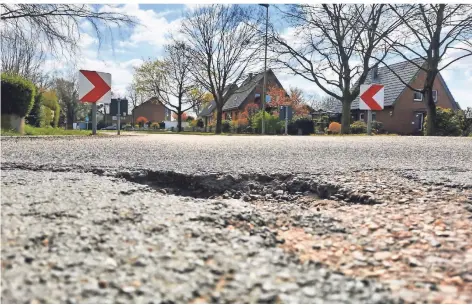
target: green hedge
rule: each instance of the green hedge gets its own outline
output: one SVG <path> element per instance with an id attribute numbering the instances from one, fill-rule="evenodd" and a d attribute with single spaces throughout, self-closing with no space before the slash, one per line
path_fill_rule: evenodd
<path id="1" fill-rule="evenodd" d="M 25 118 L 31 110 L 34 104 L 35 92 L 35 87 L 32 82 L 29 81 L 20 76 L 5 73 L 1 73 L 1 114 L 14 114 Z"/>
<path id="2" fill-rule="evenodd" d="M 58 102 L 58 99 L 54 91 L 41 91 L 36 88 L 36 93 L 34 100 L 34 104 L 27 118 L 27 123 L 32 126 L 39 127 L 58 127 L 60 112 L 60 106 Z"/>
<path id="3" fill-rule="evenodd" d="M 275 133 L 283 126 L 281 121 L 279 121 L 279 118 L 266 112 L 264 114 L 265 127 L 265 131 L 270 134 L 271 133 Z M 252 119 L 252 126 L 253 128 L 258 130 L 258 132 L 261 132 L 262 128 L 262 118 L 263 114 L 262 110 L 257 113 L 256 113 Z"/>
<path id="4" fill-rule="evenodd" d="M 461 123 L 464 118 L 464 113 L 461 111 L 455 111 L 451 109 L 445 109 L 437 106 L 436 111 L 436 136 L 462 136 L 462 129 Z M 428 116 L 427 115 L 424 124 L 424 130 L 426 135 L 426 128 L 428 120 Z"/>
<path id="5" fill-rule="evenodd" d="M 367 126 L 365 122 L 363 121 L 355 121 L 350 125 L 350 129 L 352 134 L 362 134 L 367 132 Z"/>

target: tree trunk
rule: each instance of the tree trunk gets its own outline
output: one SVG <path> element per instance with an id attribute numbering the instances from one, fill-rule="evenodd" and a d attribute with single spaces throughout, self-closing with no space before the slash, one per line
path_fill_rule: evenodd
<path id="1" fill-rule="evenodd" d="M 351 105 L 352 101 L 344 100 L 342 102 L 342 109 L 341 128 L 341 134 L 349 134 L 350 132 L 351 111 Z"/>
<path id="2" fill-rule="evenodd" d="M 432 86 L 429 86 L 425 89 L 424 94 L 424 101 L 426 105 L 427 110 L 426 133 L 427 136 L 433 136 L 435 135 L 436 115 L 436 105 L 433 98 L 432 90 Z"/>
<path id="3" fill-rule="evenodd" d="M 182 112 L 178 111 L 178 132 L 181 132 L 182 130 Z"/>
<path id="4" fill-rule="evenodd" d="M 222 118 L 223 114 L 222 109 L 223 107 L 218 106 L 217 109 L 217 117 L 215 130 L 215 134 L 221 134 L 222 130 Z"/>

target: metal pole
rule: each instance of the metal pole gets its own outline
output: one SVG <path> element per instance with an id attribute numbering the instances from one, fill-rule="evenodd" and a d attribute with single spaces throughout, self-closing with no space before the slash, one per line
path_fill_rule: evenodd
<path id="1" fill-rule="evenodd" d="M 370 110 L 368 110 L 367 119 L 367 131 L 368 135 L 372 135 L 371 131 L 372 123 L 372 111 Z"/>
<path id="2" fill-rule="evenodd" d="M 96 103 L 92 103 L 92 135 L 96 135 L 97 129 L 97 115 L 96 117 L 97 111 L 97 107 Z M 88 121 L 87 124 L 88 126 Z"/>
<path id="3" fill-rule="evenodd" d="M 263 112 L 262 123 L 262 134 L 265 134 L 265 118 L 264 120 L 265 115 L 265 111 L 266 93 L 267 71 L 267 52 L 268 42 L 267 44 L 268 36 L 268 11 L 269 5 L 265 3 L 266 9 L 266 24 L 265 43 L 265 47 L 264 68 L 264 76 L 263 85 L 262 108 Z"/>
<path id="4" fill-rule="evenodd" d="M 121 122 L 120 118 L 121 120 L 121 118 L 120 114 L 121 115 L 120 111 L 121 111 L 120 109 L 121 99 L 118 99 L 117 102 L 118 102 L 117 109 L 118 107 L 117 122 L 117 135 L 120 135 Z"/>
<path id="5" fill-rule="evenodd" d="M 285 107 L 285 135 L 288 135 L 288 108 L 287 106 L 283 106 Z"/>
<path id="6" fill-rule="evenodd" d="M 369 136 L 373 134 L 371 132 L 372 126 L 372 111 L 370 110 L 368 110 L 367 117 L 367 133 Z M 375 82 L 375 74 L 373 69 L 371 72 L 372 74 L 371 79 L 371 83 L 374 84 Z"/>

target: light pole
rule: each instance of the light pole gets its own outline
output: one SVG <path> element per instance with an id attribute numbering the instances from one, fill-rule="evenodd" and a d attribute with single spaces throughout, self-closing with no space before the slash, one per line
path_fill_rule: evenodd
<path id="1" fill-rule="evenodd" d="M 262 134 L 265 134 L 265 111 L 266 91 L 266 87 L 267 77 L 266 73 L 267 67 L 267 50 L 268 42 L 267 44 L 268 32 L 268 14 L 269 4 L 258 4 L 265 7 L 266 7 L 266 20 L 265 41 L 265 46 L 264 67 L 264 71 L 263 88 L 262 101 L 261 101 L 263 113 L 262 120 Z"/>

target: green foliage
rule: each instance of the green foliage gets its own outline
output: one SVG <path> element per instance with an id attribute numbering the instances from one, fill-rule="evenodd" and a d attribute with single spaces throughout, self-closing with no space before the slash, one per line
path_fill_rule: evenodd
<path id="1" fill-rule="evenodd" d="M 280 121 L 278 117 L 275 116 L 261 110 L 255 114 L 252 119 L 252 127 L 256 129 L 260 132 L 262 129 L 262 119 L 264 115 L 265 127 L 265 131 L 268 133 L 274 133 L 278 130 L 283 126 L 283 122 Z"/>
<path id="2" fill-rule="evenodd" d="M 372 121 L 372 132 L 376 134 L 381 134 L 385 133 L 385 130 L 382 122 L 374 121 Z"/>
<path id="3" fill-rule="evenodd" d="M 299 118 L 297 119 L 290 124 L 293 126 L 288 126 L 288 130 L 290 134 L 298 134 L 298 130 L 301 129 L 302 133 L 302 135 L 308 135 L 314 133 L 314 123 L 311 119 L 305 118 Z M 292 128 L 294 131 L 291 132 Z"/>
<path id="4" fill-rule="evenodd" d="M 1 73 L 1 114 L 14 114 L 25 118 L 31 110 L 34 104 L 35 92 L 36 92 L 33 83 L 19 76 L 5 73 Z"/>
<path id="5" fill-rule="evenodd" d="M 86 130 L 67 130 L 60 128 L 51 128 L 53 127 L 40 128 L 28 125 L 25 125 L 25 135 L 34 135 L 32 136 L 39 135 L 82 135 L 86 136 L 91 134 L 91 132 Z"/>
<path id="6" fill-rule="evenodd" d="M 437 106 L 436 111 L 436 123 L 435 121 L 436 135 L 439 136 L 458 136 L 462 135 L 462 122 L 464 118 L 463 112 L 459 111 L 455 111 L 451 109 L 445 109 Z M 428 119 L 427 115 L 424 124 L 424 130 L 426 130 L 427 123 Z"/>
<path id="7" fill-rule="evenodd" d="M 41 128 L 50 127 L 54 117 L 54 113 L 50 108 L 43 105 L 41 105 L 40 110 L 40 124 L 39 124 Z"/>
<path id="8" fill-rule="evenodd" d="M 468 107 L 468 108 L 464 110 L 460 110 L 461 113 L 460 118 L 460 122 L 462 133 L 464 136 L 472 135 L 472 107 Z"/>
<path id="9" fill-rule="evenodd" d="M 226 120 L 222 122 L 222 132 L 226 133 L 230 131 L 231 127 L 231 122 L 230 120 Z"/>
<path id="10" fill-rule="evenodd" d="M 42 97 L 41 93 L 38 88 L 35 88 L 35 90 L 36 94 L 34 98 L 34 102 L 33 106 L 31 110 L 26 118 L 26 123 L 32 126 L 34 126 L 39 127 L 40 121 L 41 101 Z"/>
<path id="11" fill-rule="evenodd" d="M 350 125 L 351 133 L 354 134 L 362 134 L 367 132 L 367 126 L 365 122 L 363 121 L 355 121 Z"/>

